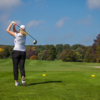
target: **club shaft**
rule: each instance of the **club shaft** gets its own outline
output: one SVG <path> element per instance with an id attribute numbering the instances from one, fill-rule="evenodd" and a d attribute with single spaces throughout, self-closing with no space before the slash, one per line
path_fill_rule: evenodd
<path id="1" fill-rule="evenodd" d="M 29 34 L 28 33 L 29 36 L 35 40 L 37 39 L 35 39 Z"/>

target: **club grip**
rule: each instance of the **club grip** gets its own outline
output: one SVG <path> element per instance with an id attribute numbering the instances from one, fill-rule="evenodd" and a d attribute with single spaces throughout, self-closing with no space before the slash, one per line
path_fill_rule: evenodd
<path id="1" fill-rule="evenodd" d="M 21 27 L 19 26 L 15 23 L 16 26 Z"/>

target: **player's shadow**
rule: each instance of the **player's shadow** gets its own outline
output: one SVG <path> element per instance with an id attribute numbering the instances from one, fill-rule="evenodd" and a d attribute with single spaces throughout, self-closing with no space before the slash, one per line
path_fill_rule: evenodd
<path id="1" fill-rule="evenodd" d="M 63 81 L 48 81 L 44 82 L 32 83 L 25 85 L 28 86 L 40 84 L 53 83 L 61 83 Z"/>

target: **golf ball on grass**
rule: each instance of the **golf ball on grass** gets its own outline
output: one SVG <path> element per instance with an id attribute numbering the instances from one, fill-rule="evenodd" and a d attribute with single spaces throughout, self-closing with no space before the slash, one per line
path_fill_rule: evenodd
<path id="1" fill-rule="evenodd" d="M 46 74 L 44 74 L 41 76 L 46 76 Z"/>
<path id="2" fill-rule="evenodd" d="M 95 77 L 95 75 L 91 75 L 91 77 Z"/>

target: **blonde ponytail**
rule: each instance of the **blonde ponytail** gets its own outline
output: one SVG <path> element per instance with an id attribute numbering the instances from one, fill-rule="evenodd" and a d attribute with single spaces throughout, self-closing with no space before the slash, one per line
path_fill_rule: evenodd
<path id="1" fill-rule="evenodd" d="M 29 34 L 24 30 L 26 29 L 20 29 L 20 33 L 24 36 Z"/>

